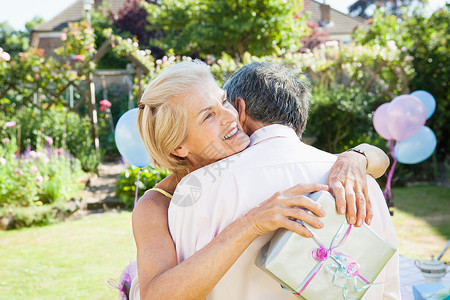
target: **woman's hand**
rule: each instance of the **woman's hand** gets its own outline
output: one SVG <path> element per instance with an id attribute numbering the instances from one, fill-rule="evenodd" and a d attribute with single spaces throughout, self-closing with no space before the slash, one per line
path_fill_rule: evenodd
<path id="1" fill-rule="evenodd" d="M 366 144 L 361 144 L 356 147 L 364 151 L 365 155 L 353 151 L 341 153 L 330 171 L 327 181 L 331 193 L 336 197 L 336 207 L 338 212 L 346 215 L 348 223 L 360 227 L 365 222 L 370 225 L 373 216 L 373 212 L 367 186 L 366 174 L 370 175 L 375 178 L 382 176 L 389 165 L 389 159 L 385 153 L 379 148 Z"/>
<path id="2" fill-rule="evenodd" d="M 337 160 L 331 169 L 327 181 L 327 183 L 330 188 L 330 192 L 335 196 L 337 210 L 341 215 L 346 213 L 347 223 L 360 227 L 366 220 L 366 224 L 370 224 L 373 214 L 371 203 L 367 188 L 366 169 L 367 162 L 364 155 L 354 152 L 344 152 L 338 156 Z"/>
<path id="3" fill-rule="evenodd" d="M 305 194 L 328 189 L 327 185 L 315 184 L 299 184 L 284 191 L 275 193 L 273 196 L 248 212 L 244 215 L 252 231 L 256 237 L 275 230 L 282 227 L 295 232 L 305 237 L 314 237 L 309 230 L 294 219 L 300 220 L 307 223 L 316 228 L 322 228 L 324 224 L 315 216 L 322 217 L 326 215 L 320 204 L 303 195 Z M 316 215 L 310 214 L 302 208 L 307 209 Z"/>

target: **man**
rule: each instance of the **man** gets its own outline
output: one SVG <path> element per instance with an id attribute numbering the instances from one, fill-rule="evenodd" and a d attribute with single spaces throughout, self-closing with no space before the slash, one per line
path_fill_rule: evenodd
<path id="1" fill-rule="evenodd" d="M 274 192 L 285 189 L 298 183 L 325 183 L 331 167 L 336 160 L 335 156 L 303 144 L 299 139 L 306 125 L 309 93 L 305 85 L 287 69 L 275 64 L 254 62 L 238 70 L 224 86 L 229 101 L 234 104 L 239 114 L 239 120 L 245 132 L 250 136 L 250 147 L 240 153 L 197 170 L 184 177 L 178 186 L 169 208 L 169 227 L 176 246 L 179 261 L 186 259 L 202 248 L 227 226 L 240 216 L 259 204 L 260 200 L 269 198 Z M 253 262 L 261 247 L 270 239 L 272 235 L 265 235 L 255 240 L 219 282 L 210 294 L 211 299 L 297 299 L 294 295 L 281 289 L 275 281 L 256 267 Z M 390 217 L 381 190 L 372 178 L 368 178 L 369 196 L 372 200 L 375 214 L 371 227 L 391 244 L 398 245 Z M 398 254 L 396 254 L 376 281 L 385 283 L 372 286 L 366 294 L 365 299 L 400 299 L 398 276 Z M 364 208 L 359 204 L 357 215 L 355 203 L 347 203 L 347 217 L 350 224 L 361 226 L 365 218 Z M 364 193 L 356 191 L 356 202 L 360 202 Z M 345 209 L 343 203 L 337 203 L 338 210 Z"/>

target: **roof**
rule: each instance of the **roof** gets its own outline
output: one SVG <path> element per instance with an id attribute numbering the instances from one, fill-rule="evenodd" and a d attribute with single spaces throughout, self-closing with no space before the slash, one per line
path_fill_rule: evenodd
<path id="1" fill-rule="evenodd" d="M 39 25 L 35 27 L 33 31 L 40 32 L 45 32 L 60 31 L 63 29 L 68 27 L 68 23 L 81 21 L 84 17 L 83 0 L 76 0 L 67 8 L 57 15 L 52 19 Z M 123 7 L 126 0 L 95 0 L 94 7 L 98 7 L 102 2 L 106 2 L 114 14 L 116 13 Z"/>
<path id="2" fill-rule="evenodd" d="M 360 17 L 355 17 L 348 15 L 330 7 L 330 20 L 333 24 L 333 26 L 326 27 L 327 31 L 330 35 L 337 34 L 347 34 L 352 33 L 355 27 L 359 26 L 363 26 L 366 20 Z M 322 3 L 314 0 L 304 0 L 304 10 L 310 12 L 310 19 L 317 22 L 321 21 L 321 12 L 320 7 Z"/>

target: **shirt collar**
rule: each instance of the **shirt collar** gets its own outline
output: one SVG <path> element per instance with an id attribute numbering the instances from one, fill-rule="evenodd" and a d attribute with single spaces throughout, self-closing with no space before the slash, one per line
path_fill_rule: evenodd
<path id="1" fill-rule="evenodd" d="M 250 137 L 250 147 L 264 140 L 271 138 L 278 137 L 291 138 L 295 138 L 299 139 L 299 138 L 293 129 L 287 126 L 278 124 L 273 124 L 271 125 L 265 126 L 255 131 Z"/>

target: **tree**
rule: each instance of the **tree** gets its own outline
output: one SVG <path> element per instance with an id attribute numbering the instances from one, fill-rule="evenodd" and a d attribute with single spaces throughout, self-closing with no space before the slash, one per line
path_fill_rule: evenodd
<path id="1" fill-rule="evenodd" d="M 9 52 L 11 56 L 14 56 L 21 52 L 27 51 L 29 47 L 29 40 L 30 34 L 34 27 L 39 24 L 43 22 L 42 18 L 35 17 L 34 19 L 26 23 L 25 27 L 26 27 L 25 31 L 16 30 L 12 27 L 6 22 L 0 23 L 0 45 L 5 51 Z"/>
<path id="2" fill-rule="evenodd" d="M 379 8 L 382 6 L 386 8 L 389 14 L 395 15 L 397 16 L 401 15 L 401 8 L 408 6 L 416 2 L 427 2 L 427 0 L 368 0 L 357 0 L 348 7 L 349 13 L 356 16 L 362 17 L 367 19 L 371 17 L 375 8 Z"/>
<path id="3" fill-rule="evenodd" d="M 163 30 L 148 30 L 148 27 L 151 25 L 148 19 L 148 13 L 146 9 L 142 7 L 141 2 L 144 1 L 158 6 L 157 1 L 145 0 L 127 0 L 124 4 L 123 8 L 118 11 L 117 15 L 112 16 L 114 24 L 120 31 L 121 33 L 128 32 L 137 38 L 141 49 L 147 49 L 149 46 L 149 41 L 153 39 L 158 39 L 164 36 Z M 149 48 L 151 49 L 153 57 L 160 58 L 164 56 L 164 51 L 158 47 L 154 46 Z"/>
<path id="4" fill-rule="evenodd" d="M 302 1 L 273 0 L 269 1 L 253 0 L 226 0 L 222 1 L 206 0 L 189 0 L 185 1 L 168 0 L 161 1 L 161 5 L 145 4 L 150 16 L 148 20 L 152 24 L 149 29 L 154 30 L 164 30 L 165 36 L 156 45 L 168 49 L 173 49 L 177 54 L 188 55 L 209 55 L 220 56 L 223 51 L 234 56 L 238 61 L 242 61 L 243 56 L 246 51 L 258 56 L 266 55 L 276 52 L 278 48 L 298 49 L 301 37 L 308 31 L 306 27 L 306 16 L 300 16 Z"/>

